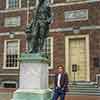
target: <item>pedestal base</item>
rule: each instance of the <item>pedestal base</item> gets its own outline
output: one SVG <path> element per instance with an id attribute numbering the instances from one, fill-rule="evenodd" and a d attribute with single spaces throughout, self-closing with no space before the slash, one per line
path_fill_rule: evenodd
<path id="1" fill-rule="evenodd" d="M 23 53 L 19 59 L 20 63 L 20 72 L 19 87 L 21 89 L 48 89 L 48 66 L 47 59 L 42 57 L 41 56 L 39 53 L 35 54 L 25 54 Z"/>
<path id="2" fill-rule="evenodd" d="M 29 89 L 24 90 L 26 89 L 19 89 L 17 90 L 16 90 L 14 94 L 12 99 L 10 100 L 51 100 L 52 96 L 51 93 L 52 95 L 52 91 L 49 89 L 41 89 L 43 90 L 37 89 L 38 90 L 32 89 L 33 90 Z"/>

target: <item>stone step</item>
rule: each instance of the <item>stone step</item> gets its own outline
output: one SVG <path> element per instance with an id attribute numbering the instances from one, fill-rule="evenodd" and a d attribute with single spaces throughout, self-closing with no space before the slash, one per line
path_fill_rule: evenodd
<path id="1" fill-rule="evenodd" d="M 71 91 L 100 91 L 100 90 L 94 89 L 68 89 Z"/>
<path id="2" fill-rule="evenodd" d="M 95 82 L 85 82 L 79 81 L 81 82 L 70 82 L 69 85 L 81 85 L 90 86 L 97 85 L 97 83 Z"/>
<path id="3" fill-rule="evenodd" d="M 68 90 L 71 92 L 75 92 L 88 93 L 100 93 L 100 91 L 94 90 L 95 91 L 85 90 Z"/>
<path id="4" fill-rule="evenodd" d="M 70 88 L 97 88 L 97 85 L 69 85 Z"/>
<path id="5" fill-rule="evenodd" d="M 97 87 L 97 85 L 85 84 L 86 85 L 82 84 L 75 84 L 77 85 L 73 84 L 70 84 L 69 87 L 82 87 L 86 88 L 89 87 L 90 88 L 95 87 L 93 88 Z"/>
<path id="6" fill-rule="evenodd" d="M 84 83 L 69 84 L 69 93 L 67 94 L 74 95 L 96 95 L 100 96 L 100 89 L 96 87 L 98 86 L 96 84 L 88 83 L 84 82 L 86 83 L 82 82 Z"/>
<path id="7" fill-rule="evenodd" d="M 69 92 L 66 94 L 71 95 L 88 95 L 88 96 L 90 95 L 94 96 L 92 95 L 99 96 L 100 96 L 100 92 L 96 93 L 91 93 L 93 92 L 89 93 L 91 92 L 87 93 L 89 92 L 84 93 L 86 92 Z"/>
<path id="8" fill-rule="evenodd" d="M 68 87 L 71 89 L 81 89 L 86 90 L 84 89 L 89 90 L 87 89 L 94 90 L 98 88 L 96 87 L 85 87 L 87 88 L 83 87 Z"/>
<path id="9" fill-rule="evenodd" d="M 76 87 L 72 88 L 69 87 L 69 90 L 74 90 L 78 91 L 82 90 L 85 91 L 83 90 L 95 91 L 100 91 L 100 89 L 96 88 L 74 88 Z"/>
<path id="10" fill-rule="evenodd" d="M 92 87 L 96 88 L 98 86 L 88 86 L 82 85 L 78 85 L 70 86 L 69 84 L 69 87 L 80 87 L 89 88 L 87 87 L 92 88 Z"/>

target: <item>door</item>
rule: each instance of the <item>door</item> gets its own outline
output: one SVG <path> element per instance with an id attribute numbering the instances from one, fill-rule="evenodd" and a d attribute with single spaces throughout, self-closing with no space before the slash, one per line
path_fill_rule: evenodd
<path id="1" fill-rule="evenodd" d="M 69 69 L 70 73 L 69 71 L 70 76 L 69 74 L 71 80 L 73 81 L 75 76 L 75 80 L 78 81 L 83 81 L 87 79 L 87 63 L 86 48 L 86 39 L 84 38 L 72 38 L 70 39 L 69 40 Z M 77 73 L 76 71 L 74 75 L 74 72 L 72 70 L 72 66 L 74 65 L 77 65 Z"/>

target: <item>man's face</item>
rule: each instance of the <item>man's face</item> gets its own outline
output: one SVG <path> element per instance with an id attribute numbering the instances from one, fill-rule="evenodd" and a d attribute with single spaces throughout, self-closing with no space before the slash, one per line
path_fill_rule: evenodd
<path id="1" fill-rule="evenodd" d="M 58 73 L 62 73 L 63 72 L 63 68 L 59 66 L 58 69 Z"/>

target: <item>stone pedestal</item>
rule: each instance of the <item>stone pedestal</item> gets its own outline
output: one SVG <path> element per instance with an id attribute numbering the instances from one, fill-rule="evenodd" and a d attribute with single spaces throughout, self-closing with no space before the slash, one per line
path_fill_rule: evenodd
<path id="1" fill-rule="evenodd" d="M 51 100 L 51 90 L 49 89 L 40 89 L 42 90 L 38 89 L 20 89 L 16 91 L 15 92 L 12 100 Z"/>
<path id="2" fill-rule="evenodd" d="M 21 57 L 19 58 L 20 64 L 20 73 L 19 88 L 20 89 L 16 90 L 13 96 L 13 99 L 11 100 L 51 100 L 51 91 L 52 90 L 48 89 L 48 68 L 47 59 L 40 56 L 40 54 L 21 54 Z"/>

